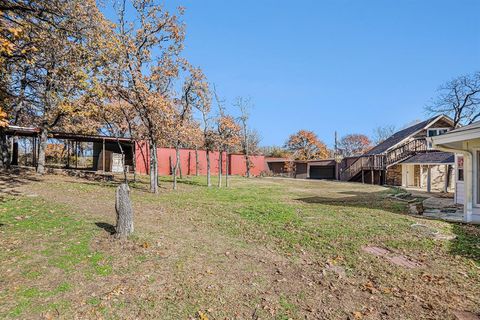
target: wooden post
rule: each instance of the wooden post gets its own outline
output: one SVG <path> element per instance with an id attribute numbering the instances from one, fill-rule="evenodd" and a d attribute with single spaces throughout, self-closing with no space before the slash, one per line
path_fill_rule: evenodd
<path id="1" fill-rule="evenodd" d="M 68 140 L 66 140 L 67 148 L 67 162 L 66 167 L 69 168 L 70 164 L 70 141 Z"/>
<path id="2" fill-rule="evenodd" d="M 78 169 L 78 141 L 75 141 L 75 168 Z"/>
<path id="3" fill-rule="evenodd" d="M 431 191 L 431 167 L 429 164 L 427 167 L 427 192 L 430 193 Z"/>
<path id="4" fill-rule="evenodd" d="M 373 186 L 374 182 L 374 171 L 372 168 L 371 173 L 371 183 Z"/>
<path id="5" fill-rule="evenodd" d="M 32 142 L 32 166 L 35 167 L 36 159 L 36 139 L 37 138 L 33 137 Z"/>
<path id="6" fill-rule="evenodd" d="M 364 176 L 364 170 L 362 169 L 361 171 L 362 181 L 363 185 L 365 183 Z"/>
<path id="7" fill-rule="evenodd" d="M 38 167 L 38 159 L 40 151 L 40 138 L 41 137 L 37 136 L 37 154 L 36 161 L 37 159 L 36 167 Z"/>
<path id="8" fill-rule="evenodd" d="M 102 142 L 102 156 L 103 168 L 102 166 L 103 170 L 103 174 L 104 173 L 106 172 L 105 168 L 106 164 L 105 157 L 105 140 L 103 137 Z"/>

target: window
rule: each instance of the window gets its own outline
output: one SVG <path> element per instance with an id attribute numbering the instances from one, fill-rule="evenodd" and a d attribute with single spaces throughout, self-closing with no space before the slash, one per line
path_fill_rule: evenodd
<path id="1" fill-rule="evenodd" d="M 457 176 L 457 180 L 460 181 L 464 181 L 464 160 L 463 156 L 457 156 Z"/>
<path id="2" fill-rule="evenodd" d="M 433 137 L 441 135 L 447 132 L 448 132 L 449 129 L 447 128 L 431 128 L 427 130 L 427 136 L 429 137 Z M 431 142 L 428 142 L 428 148 L 431 149 L 432 147 Z"/>

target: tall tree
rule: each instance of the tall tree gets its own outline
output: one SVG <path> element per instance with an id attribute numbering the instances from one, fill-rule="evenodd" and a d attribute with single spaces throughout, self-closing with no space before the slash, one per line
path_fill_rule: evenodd
<path id="1" fill-rule="evenodd" d="M 150 163 L 150 191 L 158 194 L 158 172 L 157 143 L 162 137 L 162 129 L 168 126 L 174 106 L 171 88 L 173 81 L 178 77 L 179 67 L 181 63 L 179 56 L 184 38 L 184 26 L 179 20 L 179 16 L 171 14 L 162 6 L 158 5 L 152 0 L 132 0 L 128 7 L 125 0 L 120 5 L 118 9 L 119 24 L 118 31 L 120 38 L 120 58 L 115 67 L 118 71 L 112 79 L 112 83 L 121 98 L 132 106 L 138 118 L 142 123 L 144 128 L 144 136 L 149 145 Z M 127 17 L 134 17 L 134 21 L 128 21 Z M 131 6 L 132 11 L 127 16 L 127 11 Z M 184 12 L 180 9 L 179 15 Z"/>
<path id="2" fill-rule="evenodd" d="M 27 1 L 17 1 L 21 9 L 14 9 L 3 15 L 9 22 L 19 26 L 20 39 L 14 48 L 27 47 L 24 52 L 26 58 L 17 59 L 14 63 L 8 66 L 10 74 L 9 93 L 15 100 L 9 111 L 15 122 L 31 125 L 36 125 L 41 128 L 37 173 L 43 173 L 45 165 L 45 150 L 49 131 L 57 127 L 65 116 L 82 110 L 84 106 L 78 103 L 81 96 L 86 95 L 93 88 L 99 71 L 106 62 L 104 45 L 111 34 L 111 26 L 98 9 L 94 0 L 82 1 L 78 0 L 62 1 L 55 0 L 51 2 Z M 11 62 L 9 57 L 7 64 Z"/>
<path id="3" fill-rule="evenodd" d="M 426 106 L 426 110 L 430 113 L 435 114 L 446 114 L 452 117 L 455 126 L 459 124 L 465 125 L 477 121 L 480 116 L 480 71 L 469 75 L 462 75 L 447 82 L 438 88 L 436 97 L 430 105 Z"/>
<path id="4" fill-rule="evenodd" d="M 369 138 L 365 135 L 361 134 L 348 134 L 340 139 L 339 144 L 339 148 L 342 150 L 343 156 L 349 157 L 350 156 L 356 156 L 361 155 L 368 151 L 371 147 L 371 142 Z"/>
<path id="5" fill-rule="evenodd" d="M 301 160 L 305 160 L 320 159 L 327 158 L 329 154 L 328 150 L 326 146 L 322 141 L 318 139 L 317 135 L 311 131 L 305 130 L 301 130 L 296 133 L 290 136 L 285 144 L 285 148 L 292 152 L 294 159 Z"/>

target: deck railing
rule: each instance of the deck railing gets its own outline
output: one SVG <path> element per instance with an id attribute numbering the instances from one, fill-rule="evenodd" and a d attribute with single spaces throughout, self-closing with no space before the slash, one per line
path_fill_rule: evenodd
<path id="1" fill-rule="evenodd" d="M 418 138 L 420 139 L 415 139 L 410 141 L 395 148 L 389 151 L 386 156 L 386 166 L 390 166 L 404 160 L 418 152 L 424 152 L 429 149 L 427 140 L 423 138 Z"/>

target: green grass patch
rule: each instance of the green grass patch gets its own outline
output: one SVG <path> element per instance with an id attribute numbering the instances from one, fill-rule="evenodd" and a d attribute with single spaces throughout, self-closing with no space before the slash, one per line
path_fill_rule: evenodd
<path id="1" fill-rule="evenodd" d="M 18 277 L 23 278 L 23 283 L 32 283 L 29 287 L 13 288 L 7 289 L 6 294 L 14 300 L 14 306 L 5 314 L 0 313 L 0 317 L 21 317 L 22 314 L 42 312 L 50 308 L 68 308 L 68 303 L 62 300 L 62 296 L 71 290 L 75 284 L 64 281 L 51 288 L 45 288 L 34 286 L 36 280 L 56 274 L 63 278 L 68 279 L 68 274 L 81 272 L 85 275 L 106 276 L 112 272 L 110 257 L 105 257 L 103 253 L 91 250 L 90 243 L 99 231 L 93 224 L 81 219 L 64 206 L 50 203 L 39 198 L 32 198 L 20 197 L 7 199 L 0 203 L 0 221 L 3 230 L 9 237 L 15 241 L 16 246 L 3 250 L 1 257 L 4 262 L 2 267 L 18 271 Z M 48 303 L 42 302 L 48 298 Z"/>

